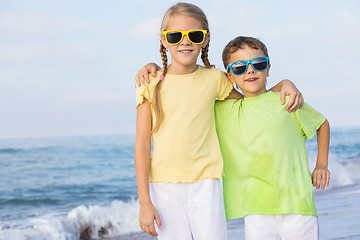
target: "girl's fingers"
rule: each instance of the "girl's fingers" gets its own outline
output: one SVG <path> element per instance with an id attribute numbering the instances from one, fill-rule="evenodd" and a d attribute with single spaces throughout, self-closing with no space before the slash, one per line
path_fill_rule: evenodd
<path id="1" fill-rule="evenodd" d="M 297 109 L 302 107 L 304 100 L 303 102 L 303 98 L 301 94 L 302 93 L 297 93 L 296 92 L 295 97 L 294 103 L 289 110 L 289 112 L 291 112 L 297 110 Z"/>
<path id="2" fill-rule="evenodd" d="M 154 224 L 153 224 L 149 226 L 150 235 L 154 237 L 158 236 L 158 235 L 155 229 Z"/>
<path id="3" fill-rule="evenodd" d="M 145 228 L 145 233 L 149 234 L 150 236 L 151 234 L 149 225 L 146 225 Z"/>
<path id="4" fill-rule="evenodd" d="M 284 103 L 285 105 L 286 93 L 282 91 L 280 94 L 280 98 L 282 106 Z"/>
<path id="5" fill-rule="evenodd" d="M 156 70 L 157 70 L 155 66 L 152 66 L 150 71 L 153 77 L 154 76 L 155 78 L 156 74 Z"/>
<path id="6" fill-rule="evenodd" d="M 155 219 L 157 226 L 161 229 L 162 228 L 161 223 L 161 222 L 160 218 L 158 214 L 155 215 Z"/>
<path id="7" fill-rule="evenodd" d="M 294 102 L 292 106 L 290 107 L 289 112 L 295 111 L 298 107 L 299 101 L 298 97 L 299 96 L 295 95 Z"/>
<path id="8" fill-rule="evenodd" d="M 294 105 L 296 98 L 297 97 L 293 95 L 295 94 L 290 94 L 290 100 L 286 108 L 287 111 L 290 111 L 290 108 Z"/>

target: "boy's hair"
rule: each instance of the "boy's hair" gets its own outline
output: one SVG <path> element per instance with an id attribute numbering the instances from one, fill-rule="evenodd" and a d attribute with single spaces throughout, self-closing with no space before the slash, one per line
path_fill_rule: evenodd
<path id="1" fill-rule="evenodd" d="M 195 5 L 188 3 L 183 3 L 181 2 L 174 5 L 168 9 L 163 18 L 160 30 L 160 34 L 166 30 L 169 20 L 173 15 L 181 14 L 192 17 L 199 20 L 204 30 L 206 29 L 209 34 L 209 29 L 207 17 L 201 9 Z M 155 114 L 156 119 L 155 124 L 152 130 L 152 133 L 155 133 L 159 128 L 162 121 L 162 112 L 159 93 L 160 93 L 161 81 L 159 81 L 156 86 L 154 92 L 153 99 L 153 107 Z M 167 63 L 168 59 L 167 58 L 166 49 L 160 39 L 160 53 L 162 58 L 163 68 L 162 77 L 165 77 L 167 72 Z M 203 48 L 202 47 L 201 56 L 202 60 L 205 66 L 209 68 L 212 67 L 208 59 L 208 55 L 209 43 Z"/>
<path id="2" fill-rule="evenodd" d="M 266 57 L 268 57 L 268 51 L 264 43 L 257 39 L 252 37 L 240 36 L 239 36 L 229 42 L 225 47 L 222 54 L 222 58 L 225 69 L 229 63 L 230 58 L 231 54 L 235 53 L 237 50 L 242 49 L 246 46 L 255 49 L 259 49 L 263 51 Z"/>

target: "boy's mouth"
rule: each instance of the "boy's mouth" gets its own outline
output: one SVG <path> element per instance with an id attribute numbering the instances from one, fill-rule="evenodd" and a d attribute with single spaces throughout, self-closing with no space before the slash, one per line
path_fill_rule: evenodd
<path id="1" fill-rule="evenodd" d="M 252 78 L 245 79 L 246 82 L 252 82 L 257 80 L 259 78 L 254 77 Z"/>

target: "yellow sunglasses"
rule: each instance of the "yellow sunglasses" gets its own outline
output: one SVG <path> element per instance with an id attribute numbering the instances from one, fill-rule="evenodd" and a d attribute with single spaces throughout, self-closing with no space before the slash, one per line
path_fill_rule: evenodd
<path id="1" fill-rule="evenodd" d="M 165 37 L 166 42 L 171 45 L 175 45 L 181 43 L 185 35 L 187 36 L 187 38 L 191 43 L 196 44 L 200 44 L 204 42 L 206 33 L 207 33 L 207 30 L 197 29 L 193 29 L 195 30 L 183 31 L 175 30 L 163 31 L 163 34 Z"/>

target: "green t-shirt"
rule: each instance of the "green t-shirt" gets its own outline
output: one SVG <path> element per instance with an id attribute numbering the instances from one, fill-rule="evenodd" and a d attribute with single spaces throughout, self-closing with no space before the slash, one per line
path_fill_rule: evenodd
<path id="1" fill-rule="evenodd" d="M 279 93 L 269 92 L 255 97 L 239 100 L 232 100 L 218 101 L 215 105 L 215 118 L 218 137 L 224 162 L 224 197 L 227 220 L 246 216 L 250 214 L 265 214 L 269 215 L 282 214 L 317 215 L 314 200 L 312 182 L 305 145 L 306 138 L 310 139 L 315 135 L 316 131 L 327 119 L 306 103 L 302 108 L 290 113 L 286 111 L 286 104 L 281 105 Z"/>

